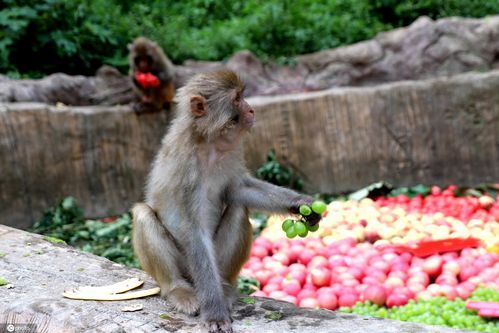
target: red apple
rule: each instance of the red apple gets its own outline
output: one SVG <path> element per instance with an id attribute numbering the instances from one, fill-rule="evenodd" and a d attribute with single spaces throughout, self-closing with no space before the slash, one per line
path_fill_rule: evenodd
<path id="1" fill-rule="evenodd" d="M 321 287 L 329 285 L 331 278 L 331 273 L 328 269 L 322 268 L 315 268 L 310 271 L 311 278 L 313 284 L 318 287 Z"/>
<path id="2" fill-rule="evenodd" d="M 287 293 L 288 295 L 295 296 L 301 291 L 301 285 L 299 281 L 294 279 L 284 279 L 281 286 L 283 291 Z"/>
<path id="3" fill-rule="evenodd" d="M 390 308 L 394 306 L 401 306 L 406 305 L 409 299 L 407 295 L 403 294 L 391 294 L 387 297 L 386 301 L 386 305 L 389 309 Z"/>
<path id="4" fill-rule="evenodd" d="M 259 258 L 263 258 L 269 255 L 269 252 L 265 247 L 257 245 L 253 245 L 251 249 L 250 255 Z"/>
<path id="5" fill-rule="evenodd" d="M 364 300 L 369 301 L 380 306 L 385 304 L 386 299 L 387 295 L 384 287 L 380 285 L 369 285 L 364 291 L 362 295 Z"/>
<path id="6" fill-rule="evenodd" d="M 318 308 L 319 306 L 318 300 L 314 298 L 304 298 L 299 302 L 299 306 L 301 307 Z"/>
<path id="7" fill-rule="evenodd" d="M 317 299 L 318 303 L 321 308 L 329 309 L 330 310 L 334 310 L 336 309 L 338 305 L 338 301 L 336 296 L 334 292 L 330 291 L 326 291 L 319 294 L 318 293 Z"/>
<path id="8" fill-rule="evenodd" d="M 358 300 L 359 302 L 359 297 L 357 294 L 351 293 L 347 293 L 340 295 L 338 299 L 338 305 L 341 307 L 351 307 L 355 305 Z"/>
<path id="9" fill-rule="evenodd" d="M 442 268 L 443 261 L 441 257 L 438 255 L 433 255 L 426 259 L 424 263 L 423 264 L 423 269 L 428 275 L 433 277 L 437 276 L 440 272 Z"/>
<path id="10" fill-rule="evenodd" d="M 299 303 L 302 299 L 309 298 L 316 298 L 316 293 L 314 290 L 308 289 L 302 289 L 296 296 Z"/>

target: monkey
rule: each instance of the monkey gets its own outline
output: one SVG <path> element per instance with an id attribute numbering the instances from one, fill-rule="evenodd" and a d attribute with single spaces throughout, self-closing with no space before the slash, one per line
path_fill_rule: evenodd
<path id="1" fill-rule="evenodd" d="M 297 214 L 301 204 L 309 204 L 313 201 L 312 197 L 252 177 L 245 166 L 242 147 L 242 139 L 252 128 L 254 121 L 254 111 L 243 97 L 245 87 L 235 72 L 229 69 L 196 75 L 176 92 L 176 114 L 156 156 L 145 187 L 145 202 L 136 204 L 132 209 L 133 221 L 133 245 L 143 269 L 155 279 L 161 288 L 161 292 L 178 310 L 191 315 L 199 314 L 210 332 L 232 332 L 230 311 L 237 295 L 235 286 L 239 272 L 249 255 L 252 238 L 252 229 L 247 215 L 250 209 Z M 315 213 L 307 217 L 311 226 L 319 222 L 321 216 Z"/>
<path id="2" fill-rule="evenodd" d="M 152 112 L 170 108 L 174 97 L 175 89 L 173 81 L 174 71 L 174 67 L 171 61 L 165 54 L 161 47 L 154 42 L 144 37 L 138 37 L 128 46 L 129 50 L 129 60 L 130 72 L 135 93 L 140 99 L 140 103 L 137 103 L 134 108 L 138 112 Z"/>

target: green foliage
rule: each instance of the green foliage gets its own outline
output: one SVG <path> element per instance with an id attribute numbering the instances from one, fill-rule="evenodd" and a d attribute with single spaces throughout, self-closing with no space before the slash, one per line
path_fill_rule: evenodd
<path id="1" fill-rule="evenodd" d="M 484 318 L 477 316 L 476 311 L 465 309 L 466 301 L 459 298 L 451 301 L 444 297 L 436 297 L 425 301 L 423 300 L 415 301 L 411 299 L 407 305 L 389 309 L 375 305 L 369 302 L 361 303 L 357 303 L 352 309 L 346 308 L 340 308 L 340 311 L 347 312 L 353 312 L 360 315 L 367 316 L 380 317 L 398 320 L 414 322 L 432 325 L 443 325 L 456 328 L 480 331 L 490 333 L 499 333 L 499 323 L 497 320 Z M 499 291 L 492 288 L 479 287 L 473 293 L 470 300 L 499 302 Z"/>
<path id="2" fill-rule="evenodd" d="M 112 223 L 107 223 L 96 220 L 84 220 L 82 211 L 77 205 L 73 197 L 67 197 L 59 202 L 59 204 L 54 208 L 47 210 L 42 217 L 33 227 L 31 231 L 41 234 L 46 235 L 46 240 L 54 242 L 53 239 L 65 241 L 69 245 L 76 247 L 84 251 L 105 257 L 116 262 L 133 267 L 139 267 L 138 261 L 134 255 L 131 242 L 131 234 L 132 222 L 130 214 L 124 214 Z"/>
<path id="3" fill-rule="evenodd" d="M 267 156 L 267 160 L 256 172 L 256 176 L 261 179 L 267 181 L 276 185 L 283 186 L 299 190 L 303 189 L 303 181 L 293 172 L 291 168 L 282 165 L 277 159 L 275 151 L 271 150 Z"/>
<path id="4" fill-rule="evenodd" d="M 236 0 L 232 1 L 214 0 L 145 0 L 140 2 L 128 0 L 0 0 L 0 72 L 5 72 L 14 77 L 37 76 L 54 72 L 93 74 L 98 67 L 105 63 L 119 67 L 122 71 L 126 70 L 126 44 L 138 35 L 144 35 L 159 42 L 173 61 L 179 63 L 187 59 L 210 60 L 221 60 L 242 49 L 249 49 L 262 58 L 289 62 L 293 56 L 352 43 L 371 38 L 378 32 L 409 24 L 422 14 L 435 19 L 447 16 L 463 16 L 480 17 L 499 13 L 499 0 L 493 0 L 417 0 L 302 0 L 298 1 L 284 0 Z"/>
<path id="5" fill-rule="evenodd" d="M 239 277 L 238 281 L 237 282 L 237 286 L 240 293 L 244 295 L 249 295 L 258 290 L 259 290 L 260 286 L 259 282 L 256 279 L 248 277 Z"/>
<path id="6" fill-rule="evenodd" d="M 113 63 L 116 57 L 122 57 L 124 53 L 119 51 L 124 46 L 129 38 L 125 32 L 114 19 L 120 9 L 115 5 L 108 5 L 102 0 L 83 1 L 61 0 L 0 0 L 0 57 L 0 71 L 11 71 L 14 77 L 16 72 L 26 73 L 35 77 L 43 74 L 61 71 L 68 73 L 91 73 L 104 62 Z"/>
<path id="7" fill-rule="evenodd" d="M 418 195 L 427 196 L 431 191 L 429 187 L 421 184 L 420 184 L 410 187 L 402 187 L 394 189 L 387 195 L 390 196 L 397 196 L 403 194 L 407 195 L 410 199 L 411 198 L 418 196 Z"/>

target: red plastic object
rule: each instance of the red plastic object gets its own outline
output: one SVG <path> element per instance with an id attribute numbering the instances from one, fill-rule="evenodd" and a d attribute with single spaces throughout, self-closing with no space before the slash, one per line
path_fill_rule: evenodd
<path id="1" fill-rule="evenodd" d="M 135 74 L 135 78 L 140 85 L 144 88 L 154 88 L 159 86 L 160 82 L 158 78 L 154 75 L 152 73 L 148 73 L 136 72 Z"/>
<path id="2" fill-rule="evenodd" d="M 408 252 L 416 256 L 420 257 L 424 257 L 439 253 L 457 251 L 461 250 L 465 248 L 473 247 L 477 247 L 481 245 L 481 241 L 475 238 L 468 238 L 464 239 L 460 238 L 451 238 L 447 239 L 441 240 L 424 241 L 418 242 L 415 246 L 397 245 L 392 247 L 398 252 Z"/>
<path id="3" fill-rule="evenodd" d="M 499 318 L 499 302 L 488 302 L 472 301 L 468 301 L 466 305 L 467 310 L 468 309 L 476 310 L 478 311 L 478 315 L 484 317 L 492 317 Z"/>

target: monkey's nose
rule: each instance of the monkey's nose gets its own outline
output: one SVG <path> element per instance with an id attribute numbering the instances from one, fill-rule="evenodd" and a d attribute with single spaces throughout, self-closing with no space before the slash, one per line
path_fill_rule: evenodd
<path id="1" fill-rule="evenodd" d="M 254 114 L 254 110 L 250 108 L 249 111 L 249 113 Z"/>

